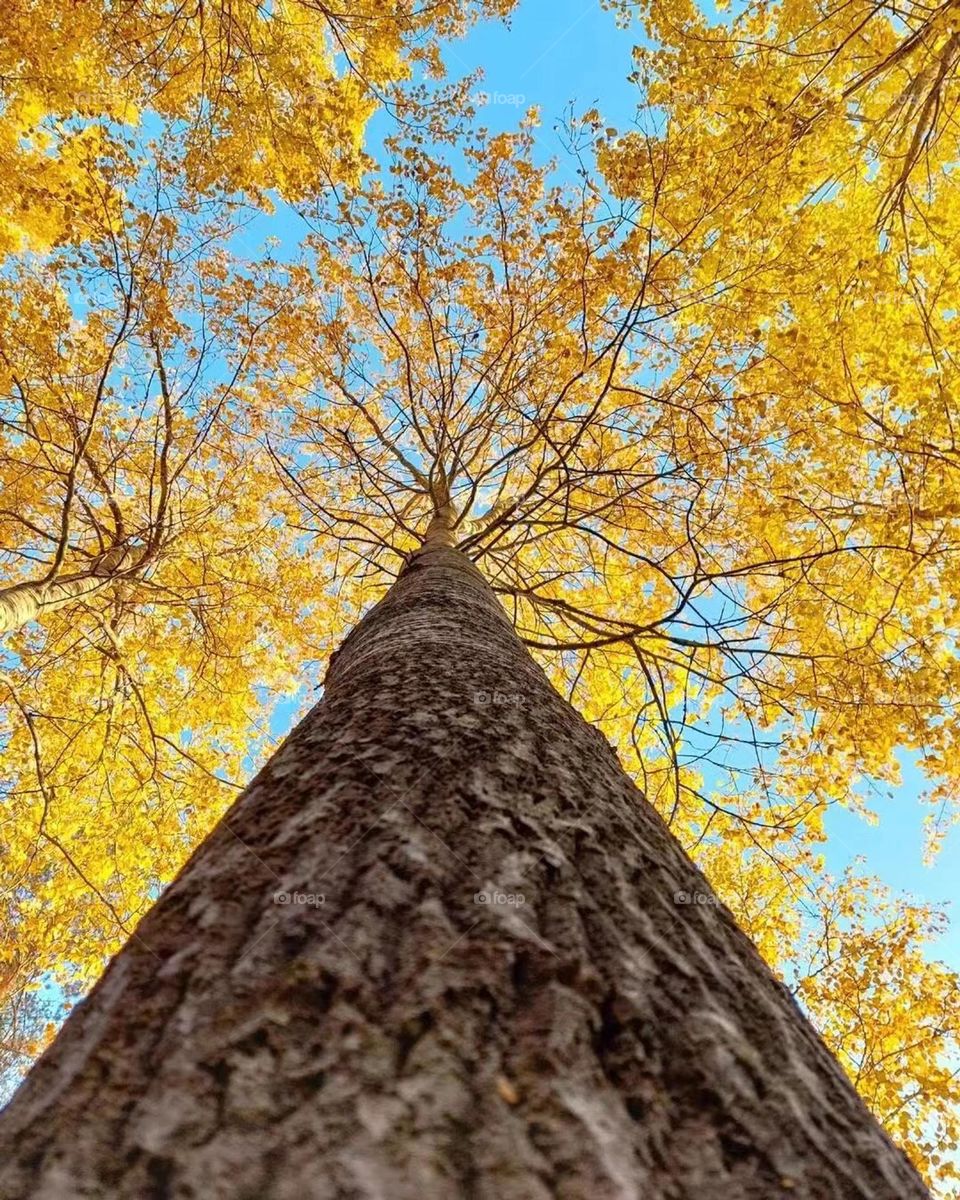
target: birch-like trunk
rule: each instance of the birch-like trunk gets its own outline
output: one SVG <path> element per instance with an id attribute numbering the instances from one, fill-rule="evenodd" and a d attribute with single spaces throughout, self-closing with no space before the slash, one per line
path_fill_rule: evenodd
<path id="1" fill-rule="evenodd" d="M 16 630 L 29 622 L 96 592 L 117 580 L 123 567 L 124 577 L 145 558 L 145 547 L 132 550 L 119 546 L 94 559 L 86 570 L 60 576 L 53 580 L 30 580 L 0 588 L 0 635 Z"/>
<path id="2" fill-rule="evenodd" d="M 436 531 L 384 600 L 355 629 L 331 662 L 325 694 L 193 856 L 34 1070 L 0 1121 L 0 1195 L 6 1200 L 219 1200 L 910 1200 L 927 1195 L 916 1174 L 869 1114 L 835 1060 L 619 765 L 611 747 L 547 684 L 482 576 Z"/>

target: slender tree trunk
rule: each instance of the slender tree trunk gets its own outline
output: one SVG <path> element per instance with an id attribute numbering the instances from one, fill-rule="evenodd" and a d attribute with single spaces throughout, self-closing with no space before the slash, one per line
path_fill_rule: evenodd
<path id="1" fill-rule="evenodd" d="M 30 580 L 0 588 L 0 636 L 21 627 L 28 622 L 100 590 L 120 577 L 122 571 L 124 577 L 145 558 L 146 548 L 129 549 L 125 547 L 117 547 L 92 560 L 88 569 L 49 580 Z"/>
<path id="2" fill-rule="evenodd" d="M 385 599 L 355 629 L 331 662 L 325 694 L 186 865 L 34 1070 L 0 1122 L 0 1194 L 4 1199 L 239 1200 L 777 1200 L 909 1200 L 927 1195 L 917 1175 L 871 1117 L 823 1043 L 621 769 L 610 746 L 567 705 L 528 656 L 488 585 L 437 527 Z"/>

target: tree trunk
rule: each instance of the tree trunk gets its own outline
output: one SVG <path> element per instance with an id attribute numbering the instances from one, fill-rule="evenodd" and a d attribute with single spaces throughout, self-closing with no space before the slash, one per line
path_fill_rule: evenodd
<path id="1" fill-rule="evenodd" d="M 36 1067 L 0 1121 L 0 1195 L 6 1200 L 106 1197 L 136 1200 L 460 1200 L 798 1200 L 909 1200 L 927 1195 L 915 1172 L 874 1121 L 823 1043 L 623 771 L 609 745 L 550 687 L 477 570 L 436 532 L 384 599 L 354 630 L 331 661 L 323 700 L 299 725 L 160 899 Z"/>
<path id="2" fill-rule="evenodd" d="M 16 630 L 28 622 L 100 590 L 122 577 L 127 577 L 132 570 L 139 566 L 146 556 L 146 547 L 140 547 L 132 550 L 122 546 L 116 547 L 93 559 L 86 570 L 48 580 L 30 580 L 0 588 L 0 635 Z"/>

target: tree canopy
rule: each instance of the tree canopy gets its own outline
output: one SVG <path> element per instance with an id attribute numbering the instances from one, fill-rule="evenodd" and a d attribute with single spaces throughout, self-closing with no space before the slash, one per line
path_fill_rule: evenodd
<path id="1" fill-rule="evenodd" d="M 0 840 L 4 914 L 0 974 L 11 1029 L 37 1031 L 39 981 L 87 982 L 212 823 L 273 734 L 269 716 L 279 697 L 309 691 L 336 642 L 398 573 L 435 513 L 449 513 L 456 543 L 479 564 L 556 686 L 602 731 L 771 964 L 794 988 L 870 1105 L 933 1183 L 956 1179 L 958 979 L 924 953 L 943 916 L 856 872 L 834 880 L 823 867 L 824 819 L 832 804 L 866 811 L 868 790 L 897 785 L 902 751 L 916 754 L 929 780 L 931 854 L 956 813 L 960 479 L 955 438 L 958 298 L 955 9 L 759 4 L 718 20 L 679 0 L 643 5 L 645 45 L 635 52 L 638 120 L 620 131 L 591 110 L 564 123 L 566 173 L 537 154 L 537 114 L 497 136 L 473 121 L 463 85 L 428 90 L 421 73 L 439 73 L 438 40 L 509 5 L 355 6 L 344 16 L 295 0 L 282 6 L 64 5 L 43 25 L 23 2 L 0 37 L 0 172 L 17 180 L 0 210 L 0 531 L 4 775 Z M 299 239 L 251 253 L 241 234 L 252 210 L 276 203 L 295 216 Z M 377 163 L 362 149 L 363 124 L 379 102 L 394 116 Z"/>

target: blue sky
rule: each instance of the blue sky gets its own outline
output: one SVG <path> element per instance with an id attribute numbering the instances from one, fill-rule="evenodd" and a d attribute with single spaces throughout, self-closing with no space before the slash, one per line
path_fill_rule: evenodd
<path id="1" fill-rule="evenodd" d="M 632 120 L 638 91 L 627 79 L 632 70 L 631 46 L 639 39 L 639 28 L 618 31 L 612 13 L 601 8 L 598 0 L 520 0 L 508 27 L 501 22 L 482 22 L 466 38 L 445 47 L 444 60 L 450 76 L 465 76 L 481 68 L 485 77 L 477 89 L 490 95 L 477 117 L 494 131 L 512 129 L 530 106 L 540 107 L 542 121 L 537 146 L 544 160 L 560 153 L 562 147 L 553 128 L 571 102 L 579 112 L 597 106 L 612 125 L 623 126 Z M 386 120 L 381 114 L 370 126 L 371 152 Z"/>

